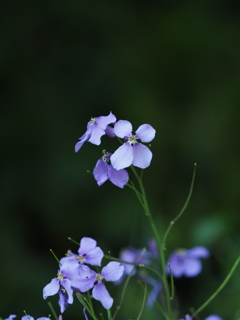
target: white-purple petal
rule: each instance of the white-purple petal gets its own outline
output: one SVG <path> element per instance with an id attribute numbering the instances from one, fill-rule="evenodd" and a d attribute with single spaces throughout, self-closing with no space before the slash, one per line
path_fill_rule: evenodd
<path id="1" fill-rule="evenodd" d="M 99 248 L 101 247 L 97 247 L 88 252 L 84 258 L 84 262 L 88 264 L 90 264 L 94 266 L 101 266 L 101 262 L 104 255 L 103 251 Z"/>
<path id="2" fill-rule="evenodd" d="M 120 120 L 115 124 L 114 129 L 114 131 L 115 135 L 121 138 L 128 137 L 130 137 L 132 134 L 132 125 L 129 121 L 125 120 Z"/>
<path id="3" fill-rule="evenodd" d="M 112 123 L 116 122 L 116 119 L 115 115 L 111 114 L 113 113 L 111 111 L 110 114 L 107 116 L 101 116 L 97 118 L 95 118 L 96 124 L 101 128 L 104 130 L 106 129 L 107 125 L 111 124 Z"/>
<path id="4" fill-rule="evenodd" d="M 85 292 L 91 289 L 94 285 L 94 283 L 96 280 L 95 276 L 91 276 L 93 277 L 82 279 L 83 278 L 78 278 L 72 279 L 72 287 L 79 289 L 81 292 Z M 96 272 L 95 274 L 97 274 Z"/>
<path id="5" fill-rule="evenodd" d="M 125 143 L 117 149 L 112 155 L 110 158 L 112 166 L 117 170 L 123 169 L 130 166 L 132 164 L 133 160 L 133 148 L 129 143 Z"/>
<path id="6" fill-rule="evenodd" d="M 83 255 L 88 253 L 88 252 L 96 247 L 97 242 L 93 239 L 89 237 L 83 237 L 80 242 L 80 247 L 78 251 L 79 255 Z"/>
<path id="7" fill-rule="evenodd" d="M 124 266 L 118 262 L 114 261 L 111 261 L 103 268 L 101 274 L 103 278 L 107 281 L 116 281 L 122 277 L 124 270 Z"/>
<path id="8" fill-rule="evenodd" d="M 104 130 L 95 124 L 93 124 L 92 127 L 91 135 L 89 139 L 89 142 L 96 145 L 100 145 L 101 143 L 101 137 L 105 134 L 105 130 Z"/>
<path id="9" fill-rule="evenodd" d="M 49 296 L 55 295 L 59 290 L 60 286 L 59 281 L 57 278 L 53 278 L 55 279 L 52 279 L 50 283 L 44 287 L 43 292 L 43 298 L 45 299 Z"/>
<path id="10" fill-rule="evenodd" d="M 63 290 L 60 290 L 59 295 L 59 299 L 58 303 L 60 307 L 60 312 L 63 313 L 66 309 L 68 305 L 68 298 L 66 292 L 63 292 Z"/>
<path id="11" fill-rule="evenodd" d="M 132 148 L 133 148 L 133 159 L 132 164 L 135 166 L 143 169 L 149 166 L 151 162 L 152 158 L 152 153 L 149 149 L 149 148 L 144 145 L 140 143 L 135 143 Z"/>
<path id="12" fill-rule="evenodd" d="M 129 181 L 129 177 L 128 172 L 124 169 L 117 170 L 112 167 L 112 165 L 108 165 L 108 172 L 109 180 L 115 185 L 121 188 L 123 188 L 128 181 Z"/>
<path id="13" fill-rule="evenodd" d="M 110 295 L 105 286 L 102 282 L 99 282 L 99 283 L 95 285 L 92 291 L 92 294 L 93 298 L 101 302 L 101 303 L 105 309 L 109 309 L 111 308 L 113 303 L 113 299 Z"/>
<path id="14" fill-rule="evenodd" d="M 149 142 L 153 140 L 155 136 L 156 132 L 156 131 L 151 125 L 147 124 L 143 124 L 137 129 L 136 134 L 136 138 L 141 140 L 143 142 Z"/>
<path id="15" fill-rule="evenodd" d="M 108 165 L 104 160 L 103 162 L 102 158 L 98 160 L 96 165 L 93 171 L 93 173 L 94 177 L 97 182 L 97 183 L 100 187 L 107 179 L 108 181 Z"/>

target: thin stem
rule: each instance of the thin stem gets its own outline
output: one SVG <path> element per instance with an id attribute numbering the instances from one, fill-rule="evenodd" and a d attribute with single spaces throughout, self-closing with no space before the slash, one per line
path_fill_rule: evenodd
<path id="1" fill-rule="evenodd" d="M 195 311 L 192 315 L 192 317 L 196 316 L 201 311 L 216 297 L 225 286 L 230 279 L 238 265 L 240 261 L 240 256 L 239 256 L 229 273 L 223 282 L 219 287 L 210 297 L 206 302 Z"/>
<path id="2" fill-rule="evenodd" d="M 142 181 L 137 172 L 133 166 L 131 166 L 131 168 L 139 184 L 140 189 L 142 194 L 143 202 L 142 206 L 143 206 L 146 215 L 152 228 L 154 234 L 157 242 L 160 254 L 162 267 L 163 278 L 162 278 L 165 291 L 166 292 L 167 304 L 168 311 L 171 319 L 173 318 L 172 311 L 172 307 L 170 301 L 170 294 L 168 285 L 166 272 L 165 265 L 165 257 L 164 252 L 162 249 L 162 243 L 159 236 L 158 232 L 152 218 L 148 204 L 145 190 Z"/>
<path id="3" fill-rule="evenodd" d="M 145 282 L 144 289 L 144 295 L 142 304 L 139 314 L 137 318 L 137 320 L 139 320 L 141 316 L 145 305 L 147 294 L 147 290 L 146 275 L 146 271 L 144 267 L 143 266 L 144 274 L 144 278 Z"/>
<path id="4" fill-rule="evenodd" d="M 170 223 L 166 231 L 162 241 L 163 245 L 163 250 L 165 250 L 165 247 L 166 239 L 168 235 L 176 221 L 180 218 L 186 209 L 188 205 L 192 195 L 193 189 L 195 178 L 196 172 L 196 168 L 197 164 L 195 162 L 194 167 L 192 179 L 188 196 L 185 203 L 183 207 L 179 213 Z"/>
<path id="5" fill-rule="evenodd" d="M 55 320 L 58 320 L 58 317 L 50 301 L 49 303 L 48 301 L 48 305 Z"/>

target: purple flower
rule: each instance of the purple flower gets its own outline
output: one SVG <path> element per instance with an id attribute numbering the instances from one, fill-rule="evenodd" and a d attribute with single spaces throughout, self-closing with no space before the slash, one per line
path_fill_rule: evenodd
<path id="1" fill-rule="evenodd" d="M 171 265 L 170 266 L 170 270 L 168 265 L 167 264 L 166 270 L 169 274 L 171 269 L 172 276 L 178 278 L 184 275 L 184 276 L 189 277 L 193 277 L 197 275 L 201 272 L 202 268 L 202 264 L 199 258 L 205 258 L 209 257 L 210 254 L 207 248 L 200 246 L 198 246 L 191 249 L 182 249 L 174 251 L 170 256 L 168 262 L 166 263 Z"/>
<path id="2" fill-rule="evenodd" d="M 93 288 L 92 293 L 93 298 L 101 302 L 101 303 L 105 309 L 109 309 L 111 308 L 113 303 L 113 299 L 110 295 L 105 286 L 102 282 L 102 280 L 111 281 L 115 281 L 119 279 L 122 275 L 124 270 L 124 267 L 118 262 L 112 261 L 107 264 L 102 270 L 101 274 L 94 271 L 92 271 L 92 275 L 90 277 L 83 279 L 73 279 L 73 286 L 77 288 L 82 292 L 85 292 Z"/>
<path id="3" fill-rule="evenodd" d="M 111 157 L 111 162 L 113 167 L 117 170 L 119 170 L 130 166 L 131 164 L 135 166 L 143 169 L 149 166 L 151 162 L 152 156 L 152 152 L 146 146 L 136 141 L 139 139 L 143 142 L 149 142 L 154 139 L 156 130 L 152 126 L 148 124 L 144 124 L 140 126 L 137 130 L 135 135 L 132 134 L 132 125 L 129 121 L 123 120 L 119 120 L 114 127 L 114 131 L 115 135 L 121 138 L 123 138 L 128 141 L 125 143 L 116 150 Z"/>
<path id="4" fill-rule="evenodd" d="M 102 116 L 95 118 L 91 118 L 87 125 L 87 130 L 84 135 L 80 137 L 80 141 L 76 143 L 75 148 L 75 152 L 78 152 L 82 146 L 84 142 L 88 140 L 91 143 L 96 145 L 100 145 L 101 141 L 101 137 L 105 134 L 107 134 L 110 136 L 114 136 L 113 133 L 113 128 L 108 127 L 109 124 L 116 122 L 116 117 L 110 112 L 111 113 L 107 116 Z"/>
<path id="5" fill-rule="evenodd" d="M 95 266 L 101 266 L 101 262 L 104 255 L 103 251 L 97 246 L 97 242 L 93 239 L 88 237 L 83 237 L 80 242 L 80 246 L 78 251 L 78 255 L 68 251 L 68 256 L 63 258 L 60 260 L 61 266 L 61 270 L 63 270 L 66 276 L 70 279 L 77 277 L 85 278 L 91 274 L 90 269 L 83 264 L 89 264 Z"/>
<path id="6" fill-rule="evenodd" d="M 34 320 L 34 318 L 33 317 L 29 315 L 26 315 L 22 317 L 21 320 Z M 39 317 L 41 318 L 37 318 L 36 320 L 51 320 L 47 317 Z"/>
<path id="7" fill-rule="evenodd" d="M 123 188 L 126 183 L 129 181 L 128 172 L 124 169 L 117 170 L 113 168 L 111 164 L 108 164 L 108 163 L 110 159 L 111 153 L 107 152 L 104 149 L 102 158 L 98 160 L 93 172 L 94 177 L 100 187 L 106 180 L 107 182 L 108 178 L 113 184 L 121 188 Z"/>
<path id="8" fill-rule="evenodd" d="M 59 271 L 57 275 L 57 278 L 52 279 L 50 283 L 44 287 L 43 292 L 43 298 L 45 299 L 50 296 L 54 295 L 60 291 L 58 290 L 63 290 L 64 294 L 66 292 L 68 296 L 67 301 L 67 303 L 72 304 L 73 302 L 73 291 L 71 287 L 71 281 L 64 276 L 64 272 L 60 270 Z M 59 304 L 62 309 L 62 297 L 60 292 L 60 297 Z"/>
<path id="9" fill-rule="evenodd" d="M 212 315 L 208 316 L 205 320 L 221 320 L 223 319 L 216 315 Z"/>
<path id="10" fill-rule="evenodd" d="M 188 314 L 187 316 L 186 314 L 185 319 L 179 319 L 182 320 L 192 320 L 192 319 Z"/>
<path id="11" fill-rule="evenodd" d="M 146 302 L 147 306 L 147 307 L 152 308 L 157 297 L 162 288 L 162 286 L 160 282 L 155 279 L 151 277 L 147 276 L 146 278 L 146 282 L 150 285 L 152 286 L 152 290 L 150 292 Z"/>

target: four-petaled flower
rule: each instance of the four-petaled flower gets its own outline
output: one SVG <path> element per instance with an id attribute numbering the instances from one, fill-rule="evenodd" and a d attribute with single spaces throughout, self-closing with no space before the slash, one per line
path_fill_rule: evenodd
<path id="1" fill-rule="evenodd" d="M 191 249 L 180 249 L 175 251 L 171 254 L 167 263 L 167 265 L 166 269 L 167 273 L 172 273 L 173 277 L 180 278 L 178 277 L 184 276 L 189 277 L 193 277 L 197 275 L 201 272 L 202 268 L 202 264 L 199 258 L 205 258 L 209 257 L 210 254 L 207 248 L 200 246 L 198 246 Z M 168 263 L 170 265 L 170 269 L 168 265 Z"/>
<path id="2" fill-rule="evenodd" d="M 127 141 L 114 152 L 111 157 L 111 162 L 113 167 L 117 170 L 119 170 L 130 166 L 131 164 L 135 166 L 143 169 L 149 166 L 151 162 L 152 157 L 152 153 L 149 148 L 136 140 L 139 139 L 143 142 L 149 142 L 153 140 L 155 136 L 156 130 L 152 126 L 148 124 L 144 124 L 140 126 L 137 130 L 135 135 L 132 134 L 132 125 L 129 121 L 123 120 L 119 120 L 114 127 L 114 132 L 117 137 L 123 138 Z"/>
<path id="3" fill-rule="evenodd" d="M 95 118 L 91 118 L 87 125 L 87 130 L 84 135 L 80 137 L 80 141 L 76 143 L 75 148 L 75 152 L 78 152 L 82 146 L 84 142 L 88 140 L 91 143 L 96 145 L 100 145 L 101 141 L 101 137 L 105 134 L 108 134 L 109 136 L 113 136 L 113 128 L 108 127 L 108 125 L 113 123 L 116 122 L 116 117 L 110 112 L 111 113 L 107 116 L 102 116 Z"/>
<path id="4" fill-rule="evenodd" d="M 107 163 L 111 160 L 110 159 L 111 153 L 107 152 L 104 149 L 102 158 L 98 160 L 94 169 L 93 172 L 94 177 L 100 187 L 106 180 L 107 182 L 108 178 L 113 184 L 121 188 L 123 188 L 126 183 L 127 183 L 129 179 L 128 172 L 124 169 L 122 169 L 118 170 L 114 169 L 112 165 Z"/>
<path id="5" fill-rule="evenodd" d="M 125 267 L 118 262 L 113 261 L 110 262 L 103 268 L 101 273 L 98 273 L 92 270 L 91 271 L 91 276 L 87 278 L 81 279 L 77 279 L 77 278 L 72 280 L 72 285 L 76 288 L 78 288 L 81 292 L 85 292 L 93 288 L 92 293 L 93 298 L 101 302 L 101 303 L 105 309 L 110 309 L 113 303 L 113 299 L 110 295 L 104 284 L 103 285 L 102 280 L 111 281 L 113 282 L 119 279 L 122 275 Z"/>

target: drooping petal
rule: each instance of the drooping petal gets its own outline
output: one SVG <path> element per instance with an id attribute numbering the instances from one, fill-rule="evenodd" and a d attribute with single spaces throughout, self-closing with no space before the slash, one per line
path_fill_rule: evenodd
<path id="1" fill-rule="evenodd" d="M 86 308 L 84 306 L 83 311 L 83 313 L 85 317 L 85 320 L 89 320 L 88 319 L 86 311 Z"/>
<path id="2" fill-rule="evenodd" d="M 79 255 L 83 255 L 88 253 L 88 252 L 96 247 L 97 242 L 93 239 L 89 237 L 83 237 L 80 242 L 80 247 L 78 251 Z"/>
<path id="3" fill-rule="evenodd" d="M 59 293 L 59 299 L 58 303 L 60 307 L 60 312 L 63 313 L 66 309 L 68 305 L 68 298 L 66 292 L 64 290 L 60 290 Z"/>
<path id="4" fill-rule="evenodd" d="M 107 125 L 108 125 L 112 123 L 116 122 L 116 118 L 115 115 L 111 114 L 113 113 L 111 111 L 110 114 L 107 116 L 101 116 L 95 119 L 96 122 L 98 126 L 104 130 L 106 129 Z"/>
<path id="5" fill-rule="evenodd" d="M 68 303 L 71 304 L 73 303 L 73 289 L 71 287 L 71 281 L 68 279 L 63 279 L 61 282 L 62 287 L 64 287 L 68 295 Z"/>
<path id="6" fill-rule="evenodd" d="M 147 278 L 147 283 L 153 286 L 152 290 L 151 290 L 149 295 L 147 299 L 147 306 L 150 308 L 152 308 L 160 291 L 162 288 L 162 286 L 160 282 L 152 278 L 148 277 Z"/>
<path id="7" fill-rule="evenodd" d="M 141 140 L 143 142 L 149 142 L 153 140 L 155 136 L 156 132 L 156 131 L 151 125 L 147 124 L 143 124 L 137 129 L 136 134 L 136 138 Z"/>
<path id="8" fill-rule="evenodd" d="M 89 135 L 85 135 L 85 137 L 80 141 L 75 144 L 75 152 L 78 152 L 84 143 L 90 136 L 90 133 Z"/>
<path id="9" fill-rule="evenodd" d="M 95 124 L 92 125 L 92 130 L 90 138 L 89 137 L 89 142 L 96 145 L 100 145 L 101 143 L 101 137 L 105 134 L 105 130 L 104 130 Z"/>
<path id="10" fill-rule="evenodd" d="M 199 246 L 195 247 L 191 249 L 186 250 L 187 257 L 188 256 L 198 258 L 205 258 L 209 257 L 210 253 L 208 249 L 202 246 Z"/>
<path id="11" fill-rule="evenodd" d="M 113 138 L 114 136 L 115 138 L 114 128 L 109 126 L 107 126 L 105 130 L 106 135 L 108 135 L 108 136 Z"/>
<path id="12" fill-rule="evenodd" d="M 108 172 L 109 180 L 115 185 L 121 188 L 123 188 L 126 183 L 128 182 L 129 178 L 128 172 L 124 169 L 117 170 L 112 167 L 112 165 L 109 165 L 108 168 Z"/>
<path id="13" fill-rule="evenodd" d="M 88 252 L 88 253 L 84 258 L 84 262 L 88 264 L 90 264 L 94 266 L 101 266 L 101 262 L 104 255 L 103 251 L 99 248 L 101 247 L 97 247 Z"/>
<path id="14" fill-rule="evenodd" d="M 72 284 L 72 287 L 79 289 L 81 292 L 85 292 L 91 289 L 94 285 L 94 283 L 96 280 L 95 276 L 91 276 L 93 277 L 83 279 L 81 278 L 75 278 L 71 280 Z"/>
<path id="15" fill-rule="evenodd" d="M 101 302 L 101 303 L 105 309 L 109 309 L 111 308 L 113 303 L 113 299 L 110 295 L 105 286 L 102 282 L 99 282 L 99 283 L 95 285 L 92 291 L 92 294 L 93 298 Z"/>
<path id="16" fill-rule="evenodd" d="M 188 258 L 185 258 L 184 261 L 184 275 L 187 277 L 192 277 L 196 276 L 201 272 L 202 268 L 202 264 L 200 260 Z"/>
<path id="17" fill-rule="evenodd" d="M 149 149 L 149 148 L 144 145 L 140 143 L 137 143 L 133 145 L 133 159 L 132 164 L 135 166 L 143 169 L 149 166 L 151 162 L 152 158 L 152 153 Z"/>
<path id="18" fill-rule="evenodd" d="M 124 270 L 124 266 L 120 263 L 115 261 L 111 261 L 103 268 L 101 274 L 103 278 L 107 281 L 116 281 L 122 277 Z"/>
<path id="19" fill-rule="evenodd" d="M 44 287 L 43 292 L 43 298 L 45 299 L 49 296 L 51 296 L 55 294 L 59 291 L 60 283 L 59 285 L 59 280 L 57 278 L 53 278 L 55 279 L 52 279 L 50 283 Z"/>
<path id="20" fill-rule="evenodd" d="M 117 170 L 123 169 L 130 166 L 132 164 L 133 158 L 133 148 L 129 143 L 125 143 L 117 149 L 112 155 L 110 158 L 112 166 Z"/>
<path id="21" fill-rule="evenodd" d="M 104 161 L 101 159 L 99 159 L 93 171 L 93 173 L 94 177 L 97 182 L 97 183 L 100 187 L 107 179 L 108 181 L 108 164 Z"/>
<path id="22" fill-rule="evenodd" d="M 114 129 L 114 131 L 115 135 L 121 138 L 128 137 L 130 137 L 132 133 L 132 125 L 129 121 L 125 120 L 120 120 L 115 124 Z"/>

